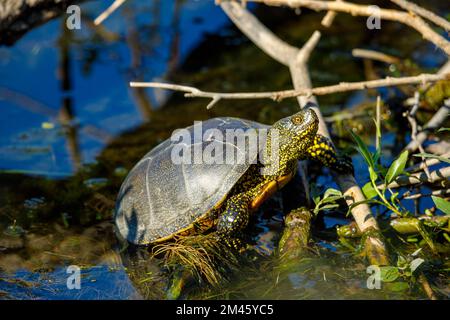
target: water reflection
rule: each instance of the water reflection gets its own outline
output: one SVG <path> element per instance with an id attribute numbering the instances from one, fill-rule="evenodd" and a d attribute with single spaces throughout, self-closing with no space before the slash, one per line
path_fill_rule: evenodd
<path id="1" fill-rule="evenodd" d="M 234 28 L 228 25 L 226 17 L 211 1 L 177 0 L 146 1 L 130 0 L 101 26 L 93 27 L 92 19 L 108 4 L 97 1 L 83 4 L 82 31 L 70 31 L 65 28 L 63 19 L 58 19 L 32 31 L 10 48 L 0 48 L 0 298 L 90 299 L 163 298 L 169 280 L 158 262 L 151 259 L 145 250 L 124 249 L 117 241 L 110 221 L 118 190 L 127 171 L 156 144 L 169 137 L 174 129 L 191 125 L 193 121 L 218 116 L 235 116 L 270 123 L 298 109 L 291 100 L 278 103 L 267 101 L 224 101 L 208 112 L 203 100 L 190 100 L 162 91 L 128 87 L 128 81 L 173 81 L 218 91 L 255 91 L 285 89 L 291 86 L 289 73 L 251 44 Z M 307 259 L 293 269 L 280 273 L 272 256 L 282 225 L 281 201 L 270 201 L 257 219 L 252 233 L 258 258 L 247 266 L 224 288 L 206 288 L 189 296 L 204 298 L 232 297 L 241 298 L 351 298 L 422 297 L 418 294 L 370 292 L 364 288 L 365 266 L 347 265 L 350 256 L 337 257 L 336 237 L 328 228 L 345 221 L 342 214 L 333 221 L 316 221 L 321 256 Z M 369 44 L 377 48 L 390 47 L 394 41 L 390 35 L 399 30 L 389 25 L 383 30 L 389 37 L 375 38 L 347 22 L 345 15 L 339 15 L 335 29 L 329 30 L 312 59 L 312 78 L 317 85 L 356 80 L 385 69 L 375 65 L 363 67 L 348 54 L 355 45 Z M 303 43 L 318 26 L 320 15 L 307 13 L 299 17 L 290 11 L 258 9 L 258 16 L 291 43 Z M 370 93 L 322 97 L 321 103 L 327 113 L 345 106 L 354 108 L 349 113 L 360 112 L 364 117 L 337 123 L 342 127 L 332 129 L 344 138 L 338 143 L 346 146 L 345 127 L 354 127 L 372 133 L 371 97 Z M 72 264 L 82 266 L 83 290 L 66 291 L 66 267 Z M 404 41 L 397 55 L 409 56 L 423 40 L 416 34 L 402 28 Z M 401 128 L 394 134 L 385 136 L 385 145 L 399 148 L 405 137 Z M 308 179 L 323 186 L 331 184 L 328 176 L 318 176 L 312 171 Z M 437 66 L 441 58 L 431 47 L 426 66 Z M 292 188 L 289 198 L 298 198 L 299 191 Z M 389 89 L 381 93 L 387 97 L 393 92 Z M 367 172 L 358 172 L 362 180 Z"/>

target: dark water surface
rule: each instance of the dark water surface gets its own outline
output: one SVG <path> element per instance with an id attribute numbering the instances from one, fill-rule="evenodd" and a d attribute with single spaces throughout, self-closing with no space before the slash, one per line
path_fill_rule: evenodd
<path id="1" fill-rule="evenodd" d="M 256 48 L 231 25 L 221 10 L 213 1 L 175 0 L 154 1 L 129 0 L 97 30 L 88 23 L 108 6 L 106 2 L 92 1 L 82 5 L 83 24 L 81 30 L 69 31 L 64 26 L 64 17 L 54 20 L 28 33 L 12 47 L 0 47 L 0 298 L 39 299 L 112 299 L 161 298 L 164 294 L 164 279 L 150 294 L 145 279 L 160 272 L 156 266 L 128 258 L 116 240 L 110 220 L 117 192 L 126 173 L 151 148 L 168 137 L 173 130 L 214 116 L 238 116 L 269 124 L 297 110 L 296 101 L 224 101 L 207 112 L 205 99 L 188 99 L 159 90 L 130 89 L 128 81 L 159 81 L 176 82 L 216 91 L 260 91 L 292 88 L 288 71 Z M 279 299 L 340 298 L 365 299 L 404 298 L 409 299 L 424 298 L 423 293 L 399 288 L 366 289 L 367 274 L 363 263 L 351 261 L 349 254 L 342 254 L 335 239 L 320 241 L 320 257 L 306 259 L 280 276 L 270 258 L 282 221 L 281 211 L 273 199 L 258 219 L 257 250 L 261 254 L 258 270 L 252 265 L 227 286 L 198 293 L 197 298 L 274 298 Z M 393 54 L 409 61 L 410 70 L 434 72 L 446 59 L 414 31 L 396 23 L 382 22 L 382 30 L 370 31 L 364 28 L 365 20 L 340 14 L 329 31 L 320 27 L 321 14 L 305 10 L 301 15 L 283 9 L 251 6 L 262 20 L 290 44 L 301 46 L 317 28 L 321 30 L 322 38 L 311 59 L 311 76 L 315 86 L 365 79 L 368 71 L 376 71 L 378 76 L 401 75 L 403 71 L 376 64 L 371 70 L 350 55 L 353 47 L 370 48 Z M 368 114 L 362 106 L 372 105 L 377 92 L 359 92 L 318 98 L 325 117 L 343 109 Z M 370 113 L 365 120 L 330 125 L 340 147 L 351 151 L 350 139 L 343 126 L 367 134 L 367 141 L 373 141 L 374 131 Z M 409 139 L 402 129 L 392 125 L 393 115 L 387 112 L 383 142 L 387 155 L 396 154 Z M 82 289 L 68 290 L 68 265 L 81 266 Z M 333 186 L 332 178 L 316 169 L 312 171 L 310 179 L 322 187 Z M 353 154 L 358 181 L 365 183 L 368 176 L 360 157 Z M 428 1 L 428 7 L 444 15 L 449 10 L 441 1 Z M 349 222 L 343 215 L 327 218 L 325 228 Z M 403 94 L 396 89 L 379 90 L 385 100 Z"/>

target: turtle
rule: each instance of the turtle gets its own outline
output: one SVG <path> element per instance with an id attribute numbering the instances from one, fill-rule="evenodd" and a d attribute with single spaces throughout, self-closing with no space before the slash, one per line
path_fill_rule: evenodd
<path id="1" fill-rule="evenodd" d="M 120 188 L 115 208 L 114 221 L 121 238 L 135 245 L 153 245 L 184 235 L 203 233 L 212 229 L 221 240 L 231 247 L 237 248 L 242 245 L 242 236 L 251 215 L 262 203 L 290 181 L 295 174 L 298 166 L 298 160 L 312 159 L 339 172 L 348 172 L 353 170 L 350 158 L 339 154 L 329 139 L 317 133 L 319 120 L 314 110 L 310 104 L 295 114 L 281 119 L 270 126 L 253 121 L 230 117 L 220 117 L 211 119 L 174 132 L 171 138 L 164 141 L 151 150 L 131 169 Z M 204 152 L 199 155 L 204 156 L 207 149 L 216 161 L 195 156 L 196 149 Z M 260 138 L 257 148 L 250 141 L 250 132 L 257 133 Z M 230 132 L 236 135 L 232 139 L 224 139 Z M 276 153 L 278 157 L 275 165 L 275 157 L 268 156 Z M 224 158 L 235 161 L 217 161 Z M 178 155 L 185 155 L 181 162 Z"/>

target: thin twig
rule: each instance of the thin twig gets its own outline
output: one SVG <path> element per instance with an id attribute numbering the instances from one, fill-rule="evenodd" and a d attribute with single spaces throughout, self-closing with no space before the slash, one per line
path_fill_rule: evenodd
<path id="1" fill-rule="evenodd" d="M 401 199 L 413 200 L 416 199 L 423 197 L 438 196 L 445 196 L 449 194 L 450 194 L 450 189 L 441 189 L 439 190 L 435 190 L 430 193 L 426 194 L 421 192 L 421 193 L 412 194 L 408 191 L 404 193 L 401 197 Z"/>
<path id="2" fill-rule="evenodd" d="M 418 279 L 421 284 L 424 291 L 430 300 L 437 300 L 437 298 L 430 285 L 426 277 L 423 272 L 419 275 L 419 277 Z"/>
<path id="3" fill-rule="evenodd" d="M 438 128 L 444 122 L 448 115 L 450 110 L 450 99 L 447 99 L 444 104 L 433 116 L 425 125 L 420 133 L 417 134 L 416 139 L 411 141 L 404 149 L 413 152 L 418 149 L 419 145 L 424 143 L 428 136 L 431 131 Z"/>
<path id="4" fill-rule="evenodd" d="M 450 176 L 450 167 L 445 167 L 434 171 L 430 173 L 430 178 L 428 178 L 426 174 L 422 172 L 415 173 L 408 176 L 402 175 L 396 178 L 396 180 L 388 185 L 387 188 L 395 188 L 423 183 L 435 183 L 444 179 L 448 180 Z M 381 184 L 376 187 L 379 189 L 385 188 L 385 184 Z"/>
<path id="5" fill-rule="evenodd" d="M 422 83 L 434 82 L 445 79 L 450 75 L 421 74 L 416 76 L 404 77 L 394 78 L 396 77 L 387 77 L 383 79 L 355 82 L 342 82 L 338 84 L 328 86 L 318 87 L 310 89 L 290 90 L 275 91 L 269 92 L 252 92 L 232 93 L 214 92 L 204 91 L 194 87 L 175 84 L 156 82 L 130 82 L 130 87 L 142 87 L 159 88 L 177 91 L 186 92 L 185 97 L 197 97 L 213 99 L 215 97 L 222 99 L 271 99 L 276 101 L 280 101 L 284 99 L 302 96 L 325 95 L 350 91 L 363 90 L 382 87 L 417 84 Z"/>
<path id="6" fill-rule="evenodd" d="M 357 48 L 352 50 L 352 54 L 354 57 L 368 59 L 375 60 L 391 64 L 399 63 L 401 61 L 399 58 L 383 53 L 372 50 L 362 49 Z"/>
<path id="7" fill-rule="evenodd" d="M 298 0 L 248 0 L 254 2 L 263 3 L 276 6 L 284 5 L 289 6 L 294 8 L 303 7 L 318 11 L 327 11 L 344 12 L 356 16 L 373 16 L 374 13 L 371 7 L 367 5 L 361 5 L 348 2 L 340 1 Z M 422 34 L 423 38 L 431 42 L 444 51 L 450 57 L 450 42 L 432 29 L 420 16 L 411 14 L 404 11 L 380 8 L 377 12 L 380 19 L 400 22 L 411 27 Z"/>
<path id="8" fill-rule="evenodd" d="M 322 20 L 321 23 L 324 27 L 330 27 L 334 20 L 337 14 L 335 11 L 328 11 Z M 338 1 L 343 1 L 341 0 L 335 0 Z"/>
<path id="9" fill-rule="evenodd" d="M 415 116 L 418 110 L 420 102 L 420 94 L 417 90 L 414 95 L 414 104 L 411 110 L 406 112 L 405 115 L 411 127 L 411 136 L 412 140 L 416 143 L 419 150 L 422 154 L 426 152 L 425 151 L 420 141 L 418 141 L 417 136 L 418 131 L 417 127 L 418 127 L 417 123 L 416 118 Z M 430 178 L 430 173 L 425 161 L 425 157 L 422 156 L 421 158 L 424 165 L 423 169 L 428 178 Z"/>
<path id="10" fill-rule="evenodd" d="M 105 20 L 116 10 L 127 0 L 115 0 L 111 5 L 94 20 L 94 25 L 99 25 Z"/>
<path id="11" fill-rule="evenodd" d="M 393 2 L 404 9 L 405 9 L 421 16 L 427 19 L 437 25 L 441 27 L 448 32 L 449 30 L 450 32 L 450 22 L 428 10 L 421 7 L 413 3 L 411 3 L 405 0 L 390 0 Z"/>
<path id="12" fill-rule="evenodd" d="M 430 167 L 440 163 L 441 161 L 437 158 L 429 158 L 424 161 L 408 168 L 404 170 L 406 172 L 412 173 L 417 172 L 422 170 L 426 167 L 424 166 Z M 450 158 L 450 152 L 448 152 L 441 155 L 441 157 L 446 158 Z"/>

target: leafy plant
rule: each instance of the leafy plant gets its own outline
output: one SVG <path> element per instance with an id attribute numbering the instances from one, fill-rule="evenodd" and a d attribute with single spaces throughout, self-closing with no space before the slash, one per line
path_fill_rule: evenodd
<path id="1" fill-rule="evenodd" d="M 335 202 L 338 200 L 342 198 L 343 198 L 343 196 L 342 192 L 336 189 L 330 188 L 325 191 L 325 192 L 322 198 L 321 199 L 319 194 L 313 190 L 313 200 L 315 204 L 315 207 L 313 211 L 316 216 L 320 211 L 335 208 L 339 206 L 340 205 Z"/>
<path id="2" fill-rule="evenodd" d="M 450 202 L 442 198 L 435 196 L 431 196 L 433 201 L 438 209 L 445 213 L 446 215 L 450 215 Z"/>
<path id="3" fill-rule="evenodd" d="M 389 289 L 395 291 L 401 291 L 405 290 L 409 288 L 408 282 L 402 282 L 401 280 L 410 282 L 416 274 L 418 269 L 425 261 L 425 260 L 417 256 L 421 249 L 420 249 L 406 257 L 399 255 L 398 257 L 396 266 L 380 266 L 380 274 L 381 280 L 385 283 L 389 283 Z"/>
<path id="4" fill-rule="evenodd" d="M 396 179 L 400 174 L 405 174 L 404 170 L 408 159 L 408 151 L 402 152 L 392 163 L 388 169 L 384 168 L 380 163 L 381 153 L 381 143 L 377 143 L 378 146 L 375 153 L 370 152 L 367 146 L 358 135 L 350 131 L 350 132 L 357 144 L 357 149 L 364 159 L 368 167 L 369 177 L 370 181 L 363 186 L 362 190 L 367 199 L 367 200 L 363 202 L 381 205 L 400 216 L 405 215 L 406 211 L 402 206 L 398 198 L 399 193 L 391 191 L 387 186 Z M 381 133 L 377 125 L 377 138 L 379 142 L 381 139 Z M 354 207 L 362 202 L 359 202 L 352 205 Z"/>

